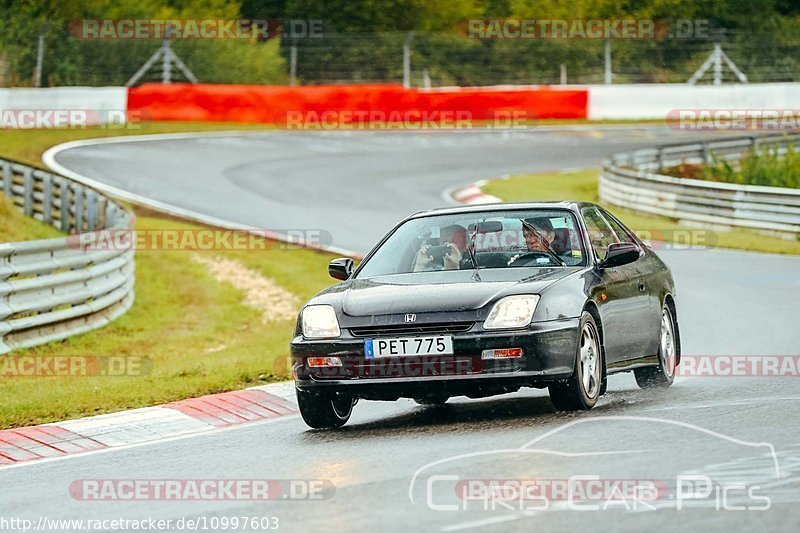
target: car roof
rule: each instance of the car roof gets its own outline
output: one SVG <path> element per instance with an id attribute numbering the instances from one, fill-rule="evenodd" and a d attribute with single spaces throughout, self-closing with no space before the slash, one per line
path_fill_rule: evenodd
<path id="1" fill-rule="evenodd" d="M 524 209 L 566 209 L 577 212 L 583 207 L 588 206 L 596 206 L 593 203 L 580 201 L 565 200 L 563 201 L 512 202 L 506 203 L 496 203 L 476 204 L 448 207 L 439 208 L 418 212 L 408 217 L 408 219 L 418 218 L 437 215 L 444 215 L 464 213 L 474 213 L 491 211 L 495 212 L 500 211 L 508 211 Z"/>

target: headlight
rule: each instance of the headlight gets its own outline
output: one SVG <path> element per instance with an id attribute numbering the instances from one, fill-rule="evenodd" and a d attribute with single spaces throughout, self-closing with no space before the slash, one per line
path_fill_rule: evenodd
<path id="1" fill-rule="evenodd" d="M 340 336 L 340 329 L 334 308 L 329 305 L 311 305 L 304 308 L 302 312 L 302 328 L 303 336 L 307 338 L 335 338 Z"/>
<path id="2" fill-rule="evenodd" d="M 504 329 L 523 328 L 527 326 L 531 321 L 538 302 L 540 298 L 539 295 L 516 295 L 503 298 L 494 305 L 487 318 L 484 324 L 484 329 Z"/>

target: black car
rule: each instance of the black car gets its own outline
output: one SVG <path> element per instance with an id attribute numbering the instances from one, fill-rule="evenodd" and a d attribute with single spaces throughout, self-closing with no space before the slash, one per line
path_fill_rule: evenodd
<path id="1" fill-rule="evenodd" d="M 546 202 L 472 206 L 425 211 L 404 219 L 385 236 L 354 270 L 351 258 L 336 259 L 329 264 L 329 275 L 342 281 L 316 295 L 302 308 L 291 345 L 292 367 L 301 415 L 309 426 L 316 428 L 338 427 L 347 422 L 357 399 L 392 400 L 407 396 L 422 404 L 442 404 L 452 396 L 482 397 L 516 391 L 521 387 L 548 388 L 553 405 L 560 410 L 590 410 L 606 389 L 607 374 L 632 370 L 640 387 L 668 387 L 681 357 L 672 273 L 656 254 L 617 218 L 595 204 L 578 202 Z"/>

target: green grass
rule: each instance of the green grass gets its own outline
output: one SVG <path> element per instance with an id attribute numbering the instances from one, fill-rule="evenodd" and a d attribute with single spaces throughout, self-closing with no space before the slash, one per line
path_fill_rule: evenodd
<path id="1" fill-rule="evenodd" d="M 63 235 L 58 230 L 51 226 L 38 221 L 32 218 L 25 216 L 19 208 L 13 204 L 11 200 L 0 193 L 0 243 L 40 239 L 55 238 Z"/>
<path id="2" fill-rule="evenodd" d="M 202 264 L 192 261 L 192 251 L 141 251 L 136 254 L 136 301 L 128 312 L 104 328 L 65 340 L 13 353 L 17 355 L 130 355 L 148 357 L 152 362 L 150 375 L 118 377 L 86 377 L 4 378 L 0 386 L 0 428 L 15 427 L 162 403 L 188 397 L 241 388 L 287 377 L 286 357 L 294 325 L 294 320 L 262 323 L 261 312 L 243 304 L 243 294 L 229 283 L 216 281 Z M 275 248 L 261 251 L 196 252 L 202 256 L 223 256 L 236 260 L 270 278 L 303 301 L 331 283 L 326 273 L 328 254 L 305 249 L 284 250 Z M 194 225 L 140 216 L 135 229 L 188 229 Z"/>
<path id="3" fill-rule="evenodd" d="M 744 230 L 719 231 L 695 230 L 668 218 L 643 214 L 630 210 L 604 204 L 598 200 L 598 169 L 586 169 L 567 173 L 551 173 L 518 175 L 508 179 L 492 181 L 482 188 L 487 193 L 508 201 L 545 200 L 560 200 L 567 199 L 599 203 L 618 217 L 645 239 L 674 241 L 754 251 L 787 254 L 800 254 L 800 241 L 784 239 Z"/>
<path id="4" fill-rule="evenodd" d="M 244 295 L 231 284 L 214 280 L 205 266 L 194 261 L 190 251 L 141 251 L 136 254 L 136 301 L 128 312 L 103 328 L 64 340 L 29 349 L 16 351 L 13 355 L 128 355 L 148 357 L 152 363 L 148 375 L 117 377 L 2 377 L 0 383 L 0 428 L 16 427 L 163 403 L 179 399 L 246 387 L 288 377 L 285 357 L 294 326 L 294 320 L 262 323 L 261 312 L 243 304 Z M 303 301 L 331 283 L 326 267 L 331 255 L 311 250 L 270 247 L 260 251 L 237 251 L 197 252 L 202 256 L 222 256 L 234 259 L 268 277 Z M 75 139 L 134 133 L 134 130 L 0 130 L 1 151 L 3 156 L 39 165 L 42 151 L 51 145 Z M 5 198 L 0 195 L 0 242 L 35 239 L 59 236 L 55 229 L 25 216 Z M 148 124 L 137 133 L 222 130 L 249 128 L 238 124 L 168 124 Z M 200 227 L 140 211 L 135 229 L 184 229 Z"/>
<path id="5" fill-rule="evenodd" d="M 143 122 L 131 124 L 127 127 L 119 128 L 89 127 L 81 129 L 36 129 L 22 130 L 0 129 L 0 157 L 5 157 L 42 167 L 41 156 L 44 151 L 54 145 L 75 140 L 109 137 L 163 133 L 173 133 L 240 130 L 257 130 L 274 129 L 269 126 L 262 124 L 195 122 Z"/>

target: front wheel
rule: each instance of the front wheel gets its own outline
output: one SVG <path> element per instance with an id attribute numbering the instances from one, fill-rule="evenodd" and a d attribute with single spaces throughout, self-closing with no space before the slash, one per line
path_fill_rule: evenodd
<path id="1" fill-rule="evenodd" d="M 590 313 L 584 312 L 581 317 L 579 329 L 579 338 L 575 369 L 573 375 L 566 381 L 549 385 L 549 390 L 551 401 L 557 410 L 564 411 L 589 410 L 596 404 L 600 395 L 603 381 L 602 362 L 602 355 L 597 327 L 593 317 Z"/>
<path id="2" fill-rule="evenodd" d="M 659 362 L 658 366 L 646 367 L 634 369 L 634 375 L 637 383 L 641 389 L 654 388 L 668 388 L 674 381 L 675 371 L 677 364 L 677 348 L 678 344 L 674 319 L 668 305 L 665 303 L 662 311 L 659 349 L 658 358 Z"/>
<path id="3" fill-rule="evenodd" d="M 352 398 L 338 393 L 322 393 L 314 391 L 304 391 L 296 388 L 297 401 L 301 415 L 308 426 L 317 429 L 324 429 L 341 427 L 349 420 L 355 403 Z"/>

